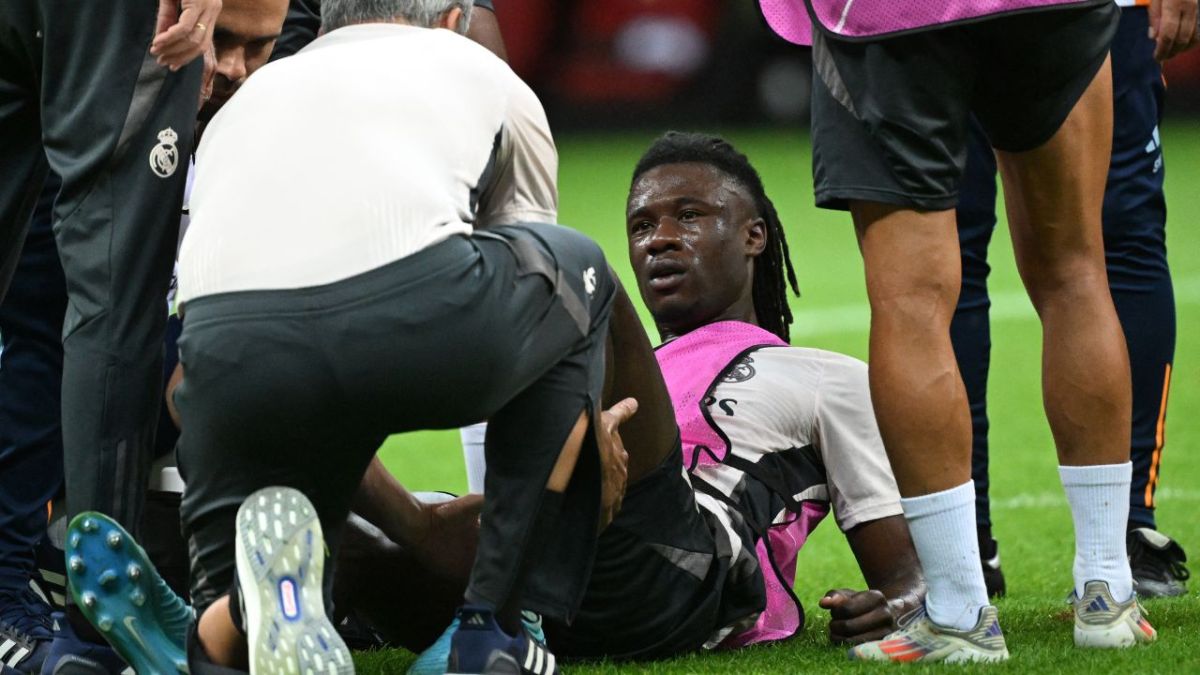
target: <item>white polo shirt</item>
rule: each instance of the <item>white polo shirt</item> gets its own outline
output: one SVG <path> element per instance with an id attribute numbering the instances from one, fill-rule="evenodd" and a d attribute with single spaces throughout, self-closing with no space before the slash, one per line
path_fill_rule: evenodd
<path id="1" fill-rule="evenodd" d="M 180 252 L 178 301 L 233 291 L 298 288 L 335 282 L 391 263 L 456 234 L 472 233 L 473 227 L 526 221 L 555 223 L 557 156 L 542 106 L 533 92 L 500 59 L 481 46 L 451 31 L 394 24 L 369 24 L 343 27 L 319 38 L 296 55 L 265 66 L 254 74 L 211 121 L 198 148 L 195 180 L 189 202 L 191 223 Z"/>

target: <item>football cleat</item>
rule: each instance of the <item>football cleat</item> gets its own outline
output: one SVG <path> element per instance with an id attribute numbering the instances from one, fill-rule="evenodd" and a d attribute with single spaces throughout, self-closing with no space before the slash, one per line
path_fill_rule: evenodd
<path id="1" fill-rule="evenodd" d="M 85 512 L 76 516 L 67 527 L 66 550 L 68 587 L 80 611 L 129 665 L 138 673 L 187 673 L 186 636 L 194 617 L 191 607 L 172 591 L 155 569 L 142 547 L 112 518 L 96 512 Z"/>
<path id="2" fill-rule="evenodd" d="M 998 543 L 993 539 L 989 538 L 985 541 L 981 541 L 980 547 L 981 555 L 981 563 L 987 596 L 992 599 L 1006 596 L 1006 581 L 1001 567 Z"/>
<path id="3" fill-rule="evenodd" d="M 407 671 L 407 675 L 441 675 L 447 671 L 452 639 L 459 626 L 459 620 L 456 616 L 445 631 L 430 647 L 423 651 Z M 542 616 L 536 613 L 527 611 L 521 611 L 521 620 L 524 629 L 532 640 L 539 644 L 544 646 L 546 642 L 542 624 Z"/>
<path id="4" fill-rule="evenodd" d="M 268 487 L 251 494 L 239 509 L 236 521 L 236 553 L 237 581 L 249 646 L 250 671 L 251 675 L 315 673 L 323 675 L 353 675 L 354 668 L 350 652 L 325 611 L 322 583 L 326 549 L 320 524 L 314 507 L 300 491 L 284 487 Z"/>
<path id="5" fill-rule="evenodd" d="M 458 611 L 455 621 L 458 625 L 452 636 L 446 670 L 447 675 L 472 675 L 486 673 L 500 673 L 515 675 L 557 675 L 558 671 L 555 657 L 543 643 L 537 641 L 524 629 L 515 637 L 508 635 L 496 622 L 492 611 L 483 607 L 463 606 Z"/>
<path id="6" fill-rule="evenodd" d="M 1156 638 L 1156 631 L 1144 617 L 1135 593 L 1126 601 L 1118 603 L 1113 597 L 1106 581 L 1093 580 L 1086 582 L 1083 597 L 1078 597 L 1073 590 L 1070 597 L 1075 613 L 1074 638 L 1076 646 L 1094 648 L 1124 648 L 1140 643 L 1153 642 Z"/>
<path id="7" fill-rule="evenodd" d="M 1009 657 L 1003 633 L 999 627 L 997 609 L 991 605 L 981 608 L 977 624 L 970 630 L 962 631 L 934 624 L 921 606 L 898 621 L 901 628 L 881 640 L 862 644 L 851 648 L 848 655 L 851 660 L 902 662 L 941 662 L 952 663 L 1005 661 Z"/>
<path id="8" fill-rule="evenodd" d="M 1191 576 L 1185 564 L 1187 560 L 1185 552 L 1177 542 L 1155 530 L 1148 528 L 1137 528 L 1129 532 L 1127 538 L 1127 548 L 1133 580 L 1133 586 L 1139 598 L 1174 597 L 1186 594 L 1186 580 Z"/>
<path id="9" fill-rule="evenodd" d="M 22 674 L 39 672 L 48 653 L 53 635 L 50 617 L 50 608 L 29 586 L 16 590 L 0 590 L 0 668 L 6 668 L 5 672 L 14 672 Z"/>

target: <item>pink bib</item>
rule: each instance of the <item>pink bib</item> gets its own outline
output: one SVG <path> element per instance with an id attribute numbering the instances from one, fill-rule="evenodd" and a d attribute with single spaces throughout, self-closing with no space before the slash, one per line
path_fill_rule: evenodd
<path id="1" fill-rule="evenodd" d="M 993 15 L 1071 4 L 1089 4 L 1095 0 L 807 0 L 821 27 L 828 33 L 847 38 L 885 37 L 894 34 L 959 23 Z M 760 8 L 768 24 L 778 35 L 794 43 L 807 46 L 812 44 L 812 18 L 805 6 L 806 0 L 759 0 Z"/>
<path id="2" fill-rule="evenodd" d="M 723 321 L 699 328 L 659 348 L 656 353 L 674 408 L 676 419 L 680 428 L 684 462 L 689 471 L 698 466 L 721 464 L 729 452 L 728 444 L 709 421 L 705 400 L 721 376 L 741 354 L 752 348 L 766 346 L 788 346 L 779 337 L 759 327 L 739 321 Z M 795 579 L 796 556 L 811 532 L 830 510 L 827 503 L 804 501 L 800 514 L 788 513 L 787 521 L 771 526 L 766 540 L 757 541 L 756 550 L 766 589 L 767 601 L 765 609 L 751 629 L 727 638 L 721 646 L 737 647 L 759 642 L 784 639 L 793 636 L 802 625 L 802 610 L 790 589 Z"/>

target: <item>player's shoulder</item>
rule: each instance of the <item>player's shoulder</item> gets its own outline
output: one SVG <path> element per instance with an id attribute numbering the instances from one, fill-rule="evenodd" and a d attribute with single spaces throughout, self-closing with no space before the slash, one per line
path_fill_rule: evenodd
<path id="1" fill-rule="evenodd" d="M 790 345 L 765 347 L 757 350 L 759 357 L 769 362 L 791 367 L 796 367 L 802 364 L 822 368 L 832 368 L 842 370 L 861 370 L 865 372 L 867 364 L 861 360 L 849 355 L 838 352 L 817 348 Z"/>

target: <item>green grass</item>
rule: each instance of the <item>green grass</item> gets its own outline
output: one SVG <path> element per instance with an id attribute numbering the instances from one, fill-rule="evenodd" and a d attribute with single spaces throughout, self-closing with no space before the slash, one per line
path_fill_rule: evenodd
<path id="1" fill-rule="evenodd" d="M 1082 653 L 1071 646 L 1071 625 L 1062 600 L 1069 587 L 1073 540 L 1070 517 L 1055 470 L 1056 460 L 1039 398 L 1040 329 L 1015 272 L 1007 232 L 1002 226 L 992 244 L 993 346 L 990 389 L 993 516 L 1011 594 L 999 604 L 1013 660 L 995 669 L 1016 672 L 1200 672 L 1200 607 L 1195 590 L 1185 598 L 1148 603 L 1149 616 L 1161 634 L 1157 645 L 1121 653 Z M 837 350 L 866 359 L 868 316 L 860 260 L 847 215 L 812 207 L 810 155 L 806 137 L 785 131 L 728 133 L 757 166 L 785 224 L 804 297 L 793 303 L 797 318 L 792 343 Z M 1194 512 L 1200 502 L 1200 420 L 1192 416 L 1200 407 L 1200 299 L 1200 202 L 1194 188 L 1200 181 L 1200 124 L 1174 123 L 1163 128 L 1170 221 L 1170 251 L 1178 304 L 1178 340 L 1158 503 L 1159 527 L 1195 553 L 1200 552 L 1200 523 Z M 786 644 L 690 657 L 652 664 L 575 666 L 572 673 L 859 672 L 872 666 L 849 664 L 842 649 L 830 647 L 825 635 L 826 618 L 815 602 L 830 587 L 862 587 L 862 578 L 841 533 L 830 522 L 817 530 L 799 556 L 797 590 L 809 613 L 804 633 Z M 632 167 L 654 133 L 559 138 L 561 220 L 599 240 L 628 287 L 632 288 L 623 235 L 623 205 Z M 381 451 L 387 464 L 411 488 L 464 490 L 465 480 L 456 431 L 393 437 Z M 360 673 L 392 673 L 405 668 L 413 656 L 398 650 L 359 656 Z"/>

